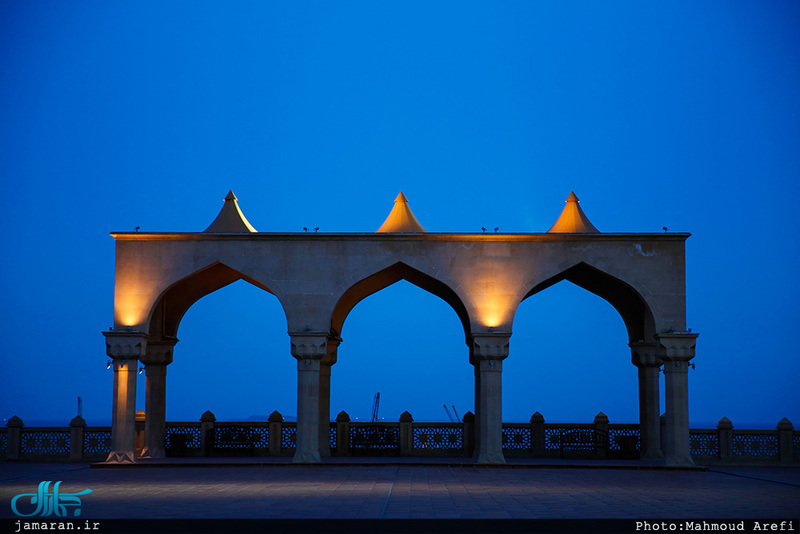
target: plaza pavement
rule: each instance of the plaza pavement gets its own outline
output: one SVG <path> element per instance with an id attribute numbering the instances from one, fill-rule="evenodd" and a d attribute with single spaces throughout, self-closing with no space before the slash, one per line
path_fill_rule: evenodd
<path id="1" fill-rule="evenodd" d="M 501 467 L 481 467 L 439 459 L 329 460 L 321 465 L 296 465 L 283 461 L 257 462 L 235 459 L 218 461 L 165 461 L 158 465 L 112 468 L 95 468 L 85 463 L 56 463 L 0 462 L 0 518 L 17 519 L 9 504 L 14 495 L 34 493 L 40 480 L 62 481 L 61 492 L 76 492 L 89 488 L 93 491 L 82 498 L 82 519 L 145 518 L 221 519 L 240 518 L 298 519 L 649 519 L 737 519 L 756 518 L 795 519 L 796 530 L 800 513 L 800 467 L 717 467 L 689 470 L 660 469 L 645 463 L 630 462 L 617 464 L 553 462 L 549 463 L 517 462 Z"/>

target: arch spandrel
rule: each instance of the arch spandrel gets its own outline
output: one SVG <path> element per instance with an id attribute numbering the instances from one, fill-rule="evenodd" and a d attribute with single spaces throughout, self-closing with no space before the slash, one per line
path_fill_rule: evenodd
<path id="1" fill-rule="evenodd" d="M 275 293 L 283 307 L 290 331 L 328 331 L 337 302 L 353 284 L 400 262 L 446 285 L 459 299 L 469 320 L 469 332 L 510 331 L 519 303 L 539 284 L 582 262 L 630 285 L 647 303 L 654 317 L 655 331 L 685 328 L 684 240 L 689 235 L 637 234 L 599 234 L 583 236 L 533 234 L 515 235 L 422 234 L 416 236 L 371 234 L 257 234 L 226 236 L 203 234 L 117 234 L 117 266 L 115 313 L 116 325 L 146 332 L 149 316 L 161 294 L 178 281 L 218 261 Z"/>
<path id="2" fill-rule="evenodd" d="M 118 240 L 115 288 L 115 329 L 146 332 L 158 338 L 162 336 L 174 337 L 180 319 L 192 304 L 204 296 L 241 279 L 246 281 L 276 296 L 283 307 L 280 280 L 264 277 L 262 272 L 255 268 L 235 242 L 222 246 L 204 247 L 193 241 L 182 239 L 171 241 L 160 239 L 150 239 L 146 237 L 142 240 Z"/>

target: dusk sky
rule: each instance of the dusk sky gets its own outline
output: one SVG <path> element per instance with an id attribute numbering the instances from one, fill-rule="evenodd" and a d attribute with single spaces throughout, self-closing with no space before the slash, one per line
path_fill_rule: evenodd
<path id="1" fill-rule="evenodd" d="M 690 424 L 705 427 L 726 416 L 737 426 L 773 427 L 784 416 L 800 428 L 800 350 L 797 343 L 800 245 L 800 6 L 796 0 L 669 2 L 358 2 L 214 2 L 0 1 L 0 155 L 3 279 L 0 417 L 67 425 L 81 395 L 89 424 L 110 424 L 112 380 L 101 332 L 113 324 L 114 231 L 202 231 L 213 221 L 231 188 L 250 223 L 260 231 L 372 232 L 380 226 L 402 189 L 420 223 L 432 232 L 546 232 L 574 189 L 590 221 L 602 232 L 686 232 L 687 325 L 700 335 L 690 379 Z M 538 410 L 548 422 L 590 422 L 600 410 L 613 422 L 638 422 L 637 380 L 623 321 L 608 302 L 564 281 L 524 301 L 517 311 L 503 377 L 503 420 L 526 421 Z M 344 324 L 338 363 L 332 368 L 332 417 L 344 409 L 353 419 L 369 417 L 374 393 L 381 392 L 380 416 L 392 422 L 406 409 L 419 421 L 447 420 L 442 404 L 473 412 L 473 373 L 457 314 L 442 300 L 404 281 L 359 302 Z M 296 372 L 283 311 L 276 297 L 241 280 L 197 302 L 183 318 L 167 380 L 167 421 L 195 421 L 208 409 L 222 421 L 278 411 L 290 417 L 296 413 Z M 138 408 L 144 409 L 144 375 L 140 375 Z"/>

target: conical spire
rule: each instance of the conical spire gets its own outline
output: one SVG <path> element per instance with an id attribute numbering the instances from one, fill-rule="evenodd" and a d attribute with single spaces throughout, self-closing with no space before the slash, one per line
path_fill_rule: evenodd
<path id="1" fill-rule="evenodd" d="M 204 232 L 209 233 L 256 233 L 257 231 L 247 220 L 238 205 L 238 199 L 231 190 L 225 197 L 223 206 L 216 218 Z"/>
<path id="2" fill-rule="evenodd" d="M 579 205 L 579 200 L 575 193 L 571 192 L 566 201 L 566 205 L 561 214 L 555 223 L 546 233 L 601 233 L 592 224 Z"/>
<path id="3" fill-rule="evenodd" d="M 403 233 L 416 233 L 427 232 L 418 221 L 412 212 L 408 204 L 408 201 L 402 191 L 396 197 L 394 206 L 387 218 L 376 233 L 388 233 L 392 232 Z"/>

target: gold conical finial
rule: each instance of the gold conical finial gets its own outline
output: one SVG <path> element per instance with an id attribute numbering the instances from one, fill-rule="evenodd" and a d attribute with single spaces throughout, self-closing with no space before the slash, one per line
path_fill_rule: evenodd
<path id="1" fill-rule="evenodd" d="M 579 205 L 579 200 L 577 196 L 574 192 L 571 192 L 566 201 L 566 205 L 561 214 L 555 223 L 546 233 L 601 233 L 592 224 Z"/>
<path id="2" fill-rule="evenodd" d="M 394 206 L 387 218 L 376 233 L 417 233 L 428 232 L 422 226 L 416 218 L 408 205 L 408 201 L 402 191 L 396 197 Z"/>
<path id="3" fill-rule="evenodd" d="M 248 221 L 238 205 L 238 199 L 230 189 L 225 198 L 223 206 L 218 215 L 208 228 L 204 229 L 204 233 L 256 233 L 257 231 Z"/>

